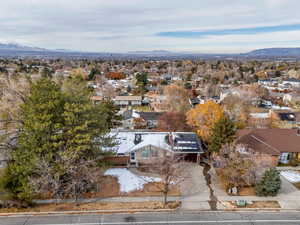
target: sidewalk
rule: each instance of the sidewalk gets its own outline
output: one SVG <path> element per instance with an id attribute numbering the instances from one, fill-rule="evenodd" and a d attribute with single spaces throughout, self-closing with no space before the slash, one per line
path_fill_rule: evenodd
<path id="1" fill-rule="evenodd" d="M 111 198 L 96 198 L 82 199 L 78 199 L 77 202 L 82 203 L 102 202 L 138 202 L 157 201 L 162 201 L 163 197 L 113 197 Z M 33 202 L 38 204 L 42 204 L 61 203 L 72 203 L 76 202 L 75 199 L 49 199 L 47 200 L 34 200 Z M 178 197 L 170 196 L 169 198 L 168 196 L 168 201 L 179 201 L 183 198 L 182 197 Z"/>

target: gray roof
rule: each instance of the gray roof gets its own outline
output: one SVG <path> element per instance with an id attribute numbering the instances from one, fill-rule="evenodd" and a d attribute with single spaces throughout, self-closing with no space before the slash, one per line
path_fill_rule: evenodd
<path id="1" fill-rule="evenodd" d="M 146 121 L 153 121 L 158 120 L 161 115 L 164 113 L 160 112 L 138 112 L 138 113 L 142 119 L 143 118 Z"/>

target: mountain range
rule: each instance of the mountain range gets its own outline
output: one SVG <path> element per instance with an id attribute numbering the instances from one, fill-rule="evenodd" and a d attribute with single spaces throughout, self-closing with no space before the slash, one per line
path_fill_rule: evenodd
<path id="1" fill-rule="evenodd" d="M 146 57 L 168 57 L 191 58 L 195 57 L 212 58 L 270 58 L 283 57 L 287 58 L 290 57 L 300 59 L 300 48 L 272 48 L 258 49 L 247 53 L 237 54 L 208 54 L 202 53 L 180 52 L 173 52 L 164 50 L 142 51 L 133 51 L 126 53 L 106 53 L 102 52 L 96 53 L 75 51 L 63 49 L 59 49 L 51 50 L 43 48 L 26 46 L 13 43 L 0 43 L 0 56 L 9 56 L 13 57 L 22 56 L 54 57 L 62 57 L 66 56 L 71 57 L 129 57 L 133 58 Z"/>

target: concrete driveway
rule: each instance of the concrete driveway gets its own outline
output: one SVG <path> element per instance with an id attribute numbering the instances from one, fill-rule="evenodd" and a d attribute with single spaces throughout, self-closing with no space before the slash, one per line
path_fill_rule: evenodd
<path id="1" fill-rule="evenodd" d="M 188 168 L 188 172 L 189 176 L 180 186 L 181 191 L 182 195 L 182 209 L 185 210 L 209 210 L 210 208 L 208 202 L 210 199 L 210 191 L 207 185 L 205 178 L 203 174 L 203 167 L 197 164 L 191 163 Z"/>

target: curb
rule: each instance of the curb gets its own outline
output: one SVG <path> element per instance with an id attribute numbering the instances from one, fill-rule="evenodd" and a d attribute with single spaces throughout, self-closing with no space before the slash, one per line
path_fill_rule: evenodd
<path id="1" fill-rule="evenodd" d="M 102 210 L 80 211 L 76 211 L 44 212 L 37 212 L 15 213 L 0 213 L 0 218 L 9 216 L 13 217 L 32 216 L 63 215 L 68 215 L 89 214 L 126 214 L 137 213 L 154 212 L 161 213 L 176 212 L 181 208 L 177 207 L 179 208 L 171 209 L 147 209 L 125 210 Z M 191 213 L 212 212 L 241 212 L 239 213 L 248 212 L 299 212 L 300 210 L 300 209 L 291 209 L 269 208 L 240 208 L 238 209 L 232 209 L 212 210 L 202 209 L 196 210 L 180 210 L 183 213 Z"/>
<path id="2" fill-rule="evenodd" d="M 71 214 L 69 215 L 76 214 L 115 214 L 134 213 L 153 212 L 173 212 L 178 210 L 179 208 L 180 207 L 173 209 L 146 209 L 126 210 L 125 209 L 119 210 L 100 210 L 80 211 L 61 211 L 41 212 L 30 212 L 10 213 L 0 213 L 0 217 L 9 216 L 30 216 L 49 215 L 66 215 Z"/>

